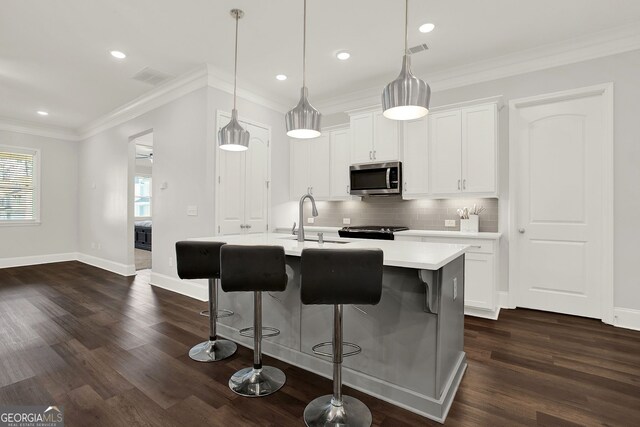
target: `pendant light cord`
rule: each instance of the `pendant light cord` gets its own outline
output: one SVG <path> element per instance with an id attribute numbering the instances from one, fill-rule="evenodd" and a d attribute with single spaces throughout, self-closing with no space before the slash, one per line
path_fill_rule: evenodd
<path id="1" fill-rule="evenodd" d="M 304 9 L 303 16 L 304 14 L 303 25 L 303 87 L 306 87 L 306 18 L 307 2 L 308 1 L 304 0 Z"/>
<path id="2" fill-rule="evenodd" d="M 237 73 L 238 51 L 238 30 L 239 12 L 235 11 L 235 19 L 236 23 L 235 30 L 235 49 L 234 72 L 234 104 L 233 108 L 235 111 L 236 107 L 236 99 L 237 77 Z"/>
<path id="3" fill-rule="evenodd" d="M 404 51 L 406 56 L 408 53 L 408 0 L 405 0 L 405 47 Z"/>

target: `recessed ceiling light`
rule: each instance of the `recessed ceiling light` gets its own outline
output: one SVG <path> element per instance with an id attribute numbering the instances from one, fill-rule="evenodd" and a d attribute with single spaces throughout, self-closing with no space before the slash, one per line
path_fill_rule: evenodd
<path id="1" fill-rule="evenodd" d="M 433 23 L 425 23 L 419 27 L 419 31 L 423 33 L 428 33 L 434 30 L 435 26 Z"/>
<path id="2" fill-rule="evenodd" d="M 44 111 L 40 110 L 42 111 L 37 111 L 37 115 L 38 114 L 42 116 L 48 116 L 49 114 L 48 112 Z"/>
<path id="3" fill-rule="evenodd" d="M 345 51 L 341 51 L 336 54 L 336 57 L 341 60 L 345 60 L 349 59 L 351 55 L 347 52 Z"/>
<path id="4" fill-rule="evenodd" d="M 283 81 L 287 79 L 287 76 L 283 74 L 278 74 L 277 76 L 276 74 L 276 79 L 280 81 Z"/>
<path id="5" fill-rule="evenodd" d="M 118 59 L 122 59 L 126 58 L 126 54 L 120 51 L 114 50 L 109 53 L 114 57 Z"/>

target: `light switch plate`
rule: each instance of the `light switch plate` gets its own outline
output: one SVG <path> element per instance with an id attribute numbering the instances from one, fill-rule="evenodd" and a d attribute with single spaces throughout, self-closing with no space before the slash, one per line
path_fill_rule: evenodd
<path id="1" fill-rule="evenodd" d="M 311 217 L 307 219 L 308 224 L 313 224 L 315 222 L 315 218 Z"/>
<path id="2" fill-rule="evenodd" d="M 343 225 L 350 225 L 351 223 L 351 222 L 350 218 L 343 218 L 342 223 L 343 221 Z"/>
<path id="3" fill-rule="evenodd" d="M 187 206 L 187 215 L 190 216 L 197 216 L 198 214 L 198 207 L 196 206 Z"/>
<path id="4" fill-rule="evenodd" d="M 456 225 L 456 220 L 445 220 L 445 227 L 455 227 Z"/>

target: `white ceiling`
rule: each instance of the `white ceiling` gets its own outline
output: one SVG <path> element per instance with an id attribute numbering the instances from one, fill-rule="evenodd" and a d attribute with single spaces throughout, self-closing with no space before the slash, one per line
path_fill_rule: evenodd
<path id="1" fill-rule="evenodd" d="M 75 0 L 1 0 L 0 8 L 0 117 L 73 128 L 79 127 L 152 89 L 150 85 L 132 80 L 133 75 L 147 66 L 177 76 L 208 62 L 225 73 L 233 72 L 233 21 L 227 12 L 237 6 L 247 13 L 240 23 L 239 85 L 256 89 L 260 94 L 287 104 L 296 102 L 301 81 L 302 0 L 121 0 L 99 1 Z M 431 49 L 414 57 L 414 69 L 420 72 L 435 72 L 634 23 L 640 23 L 640 0 L 410 0 L 410 46 L 425 42 Z M 308 0 L 308 84 L 311 102 L 323 101 L 344 93 L 383 85 L 398 74 L 403 45 L 403 2 L 398 0 Z M 418 33 L 417 26 L 426 22 L 436 23 L 435 31 L 428 34 Z M 352 59 L 339 62 L 333 54 L 342 48 L 352 53 Z M 114 49 L 123 51 L 129 56 L 123 61 L 114 60 L 107 52 Z M 280 82 L 273 77 L 280 72 L 289 75 L 288 81 Z M 49 117 L 37 117 L 36 110 L 50 111 Z"/>

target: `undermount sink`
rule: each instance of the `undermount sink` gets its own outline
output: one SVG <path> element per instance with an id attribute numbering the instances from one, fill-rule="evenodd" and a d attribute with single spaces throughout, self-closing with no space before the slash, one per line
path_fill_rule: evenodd
<path id="1" fill-rule="evenodd" d="M 323 240 L 325 244 L 326 243 L 346 244 L 351 242 L 332 239 L 331 238 L 327 239 L 326 238 Z M 307 242 L 315 242 L 317 243 L 319 241 L 318 238 L 305 238 L 304 241 Z M 297 236 L 294 236 L 287 238 L 287 240 L 297 240 L 298 238 Z"/>

